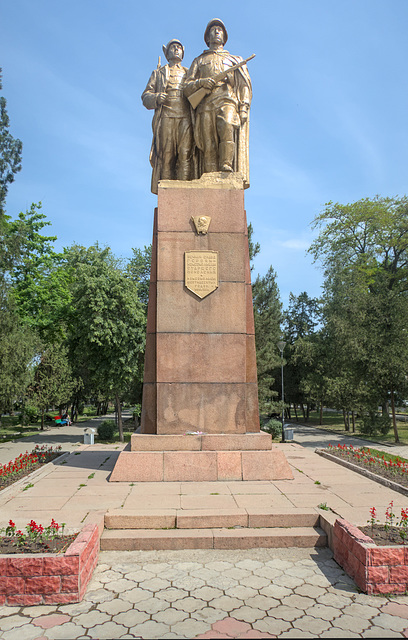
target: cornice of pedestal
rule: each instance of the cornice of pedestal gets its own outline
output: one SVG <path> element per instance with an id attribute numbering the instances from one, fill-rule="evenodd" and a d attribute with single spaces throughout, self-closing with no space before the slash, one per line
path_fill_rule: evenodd
<path id="1" fill-rule="evenodd" d="M 241 173 L 236 172 L 219 172 L 204 173 L 199 179 L 189 181 L 173 180 L 161 180 L 158 186 L 159 190 L 162 189 L 227 189 L 231 190 L 235 189 L 240 190 L 244 189 L 244 181 Z"/>

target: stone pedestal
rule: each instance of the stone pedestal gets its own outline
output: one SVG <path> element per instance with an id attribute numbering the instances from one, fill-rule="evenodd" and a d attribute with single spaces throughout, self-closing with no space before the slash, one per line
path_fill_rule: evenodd
<path id="1" fill-rule="evenodd" d="M 160 181 L 158 192 L 158 207 L 155 211 L 148 313 L 141 426 L 141 434 L 132 436 L 130 449 L 120 455 L 111 477 L 113 481 L 261 480 L 291 478 L 292 474 L 283 453 L 271 449 L 271 435 L 260 433 L 253 309 L 243 181 L 239 174 L 216 173 L 203 175 L 201 179 L 189 182 Z M 185 253 L 191 251 L 217 252 L 218 258 L 218 276 L 214 291 L 202 298 L 186 286 Z M 207 233 L 199 233 L 192 218 L 202 217 L 211 218 Z M 185 435 L 198 432 L 199 436 Z"/>
<path id="2" fill-rule="evenodd" d="M 247 231 L 242 180 L 235 174 L 206 174 L 204 178 L 193 182 L 163 181 L 159 184 L 158 207 L 155 213 L 154 229 L 141 426 L 142 433 L 181 434 L 191 430 L 209 433 L 234 433 L 259 432 L 255 343 Z M 218 251 L 219 273 L 218 288 L 202 299 L 185 287 L 184 253 L 191 250 Z M 212 217 L 207 234 L 198 234 L 191 216 Z"/>

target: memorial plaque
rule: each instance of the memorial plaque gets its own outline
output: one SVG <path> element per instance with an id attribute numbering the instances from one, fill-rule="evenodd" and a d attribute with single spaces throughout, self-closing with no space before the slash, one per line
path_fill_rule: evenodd
<path id="1" fill-rule="evenodd" d="M 218 288 L 218 251 L 209 251 L 192 250 L 185 252 L 185 286 L 196 295 L 200 298 L 204 298 Z"/>

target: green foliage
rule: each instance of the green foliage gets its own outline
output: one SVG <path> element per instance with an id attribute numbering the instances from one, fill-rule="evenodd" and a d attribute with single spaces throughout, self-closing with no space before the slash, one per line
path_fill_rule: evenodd
<path id="1" fill-rule="evenodd" d="M 149 295 L 150 274 L 152 253 L 152 244 L 142 250 L 138 248 L 132 248 L 133 256 L 127 264 L 126 271 L 129 276 L 137 285 L 138 297 L 145 309 L 146 315 Z"/>
<path id="2" fill-rule="evenodd" d="M 7 105 L 5 97 L 0 97 L 0 217 L 4 214 L 5 208 L 5 203 L 9 185 L 14 181 L 15 174 L 21 170 L 22 142 L 18 139 L 13 137 L 10 132 L 10 123 L 7 111 Z M 2 88 L 2 84 L 1 67 L 0 70 L 0 91 Z"/>
<path id="3" fill-rule="evenodd" d="M 268 415 L 279 410 L 279 406 L 276 402 L 277 392 L 274 388 L 276 370 L 279 370 L 280 360 L 277 344 L 280 339 L 280 325 L 282 317 L 279 293 L 276 281 L 276 274 L 271 266 L 266 275 L 262 277 L 258 275 L 252 287 L 254 310 L 255 334 L 258 377 L 258 390 L 260 413 Z"/>
<path id="4" fill-rule="evenodd" d="M 21 418 L 21 423 L 24 425 L 32 424 L 38 421 L 40 417 L 39 411 L 37 407 L 30 405 L 25 405 L 22 411 Z"/>
<path id="5" fill-rule="evenodd" d="M 261 427 L 262 430 L 272 435 L 273 438 L 275 439 L 281 435 L 282 431 L 282 424 L 281 422 L 277 420 L 272 418 L 263 424 Z"/>
<path id="6" fill-rule="evenodd" d="M 362 416 L 359 423 L 358 428 L 361 433 L 368 436 L 374 436 L 378 434 L 384 436 L 390 431 L 392 425 L 390 417 L 387 415 L 378 415 L 378 413 L 374 411 L 370 411 L 370 412 Z"/>
<path id="7" fill-rule="evenodd" d="M 104 420 L 97 428 L 98 438 L 103 441 L 112 440 L 116 429 L 115 421 L 111 420 Z"/>

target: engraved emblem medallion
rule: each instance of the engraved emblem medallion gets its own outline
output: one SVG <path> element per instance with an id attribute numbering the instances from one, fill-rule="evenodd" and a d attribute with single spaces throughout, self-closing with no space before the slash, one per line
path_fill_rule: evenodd
<path id="1" fill-rule="evenodd" d="M 204 235 L 208 233 L 209 226 L 211 222 L 211 217 L 207 216 L 192 216 L 191 219 L 193 222 L 195 226 L 197 234 L 201 234 Z"/>
<path id="2" fill-rule="evenodd" d="M 185 251 L 185 286 L 201 299 L 207 296 L 218 288 L 218 252 L 209 250 L 202 251 L 198 250 Z"/>

